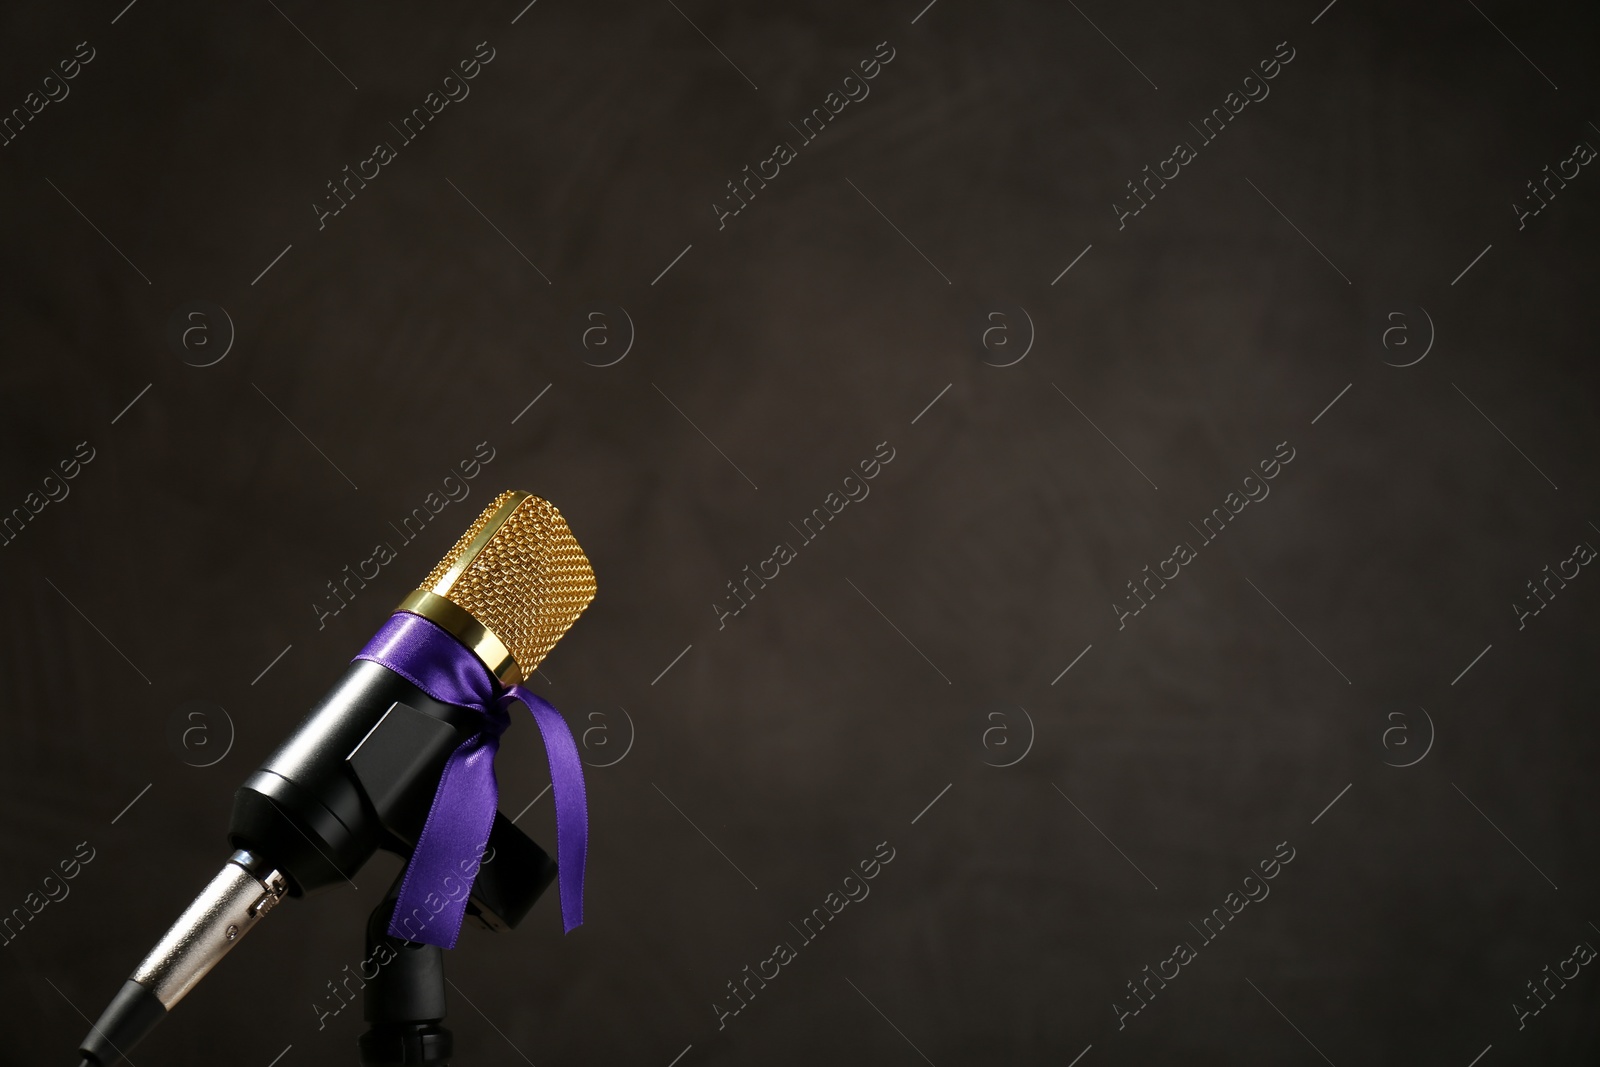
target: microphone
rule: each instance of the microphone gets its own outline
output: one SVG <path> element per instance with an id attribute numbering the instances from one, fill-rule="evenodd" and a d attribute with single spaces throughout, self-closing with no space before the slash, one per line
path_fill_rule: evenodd
<path id="1" fill-rule="evenodd" d="M 462 913 L 495 930 L 516 926 L 556 873 L 549 857 L 496 810 L 492 761 L 507 702 L 520 698 L 530 706 L 549 752 L 556 797 L 564 915 L 569 929 L 581 920 L 583 853 L 587 831 L 581 772 L 571 735 L 555 710 L 519 686 L 583 612 L 597 592 L 592 567 L 559 511 L 551 503 L 522 491 L 498 495 L 395 613 L 318 705 L 235 793 L 229 832 L 232 856 L 133 972 L 80 1045 L 83 1067 L 107 1067 L 118 1062 L 285 896 L 299 897 L 350 880 L 380 847 L 410 858 L 402 904 L 414 878 L 427 890 L 437 865 L 418 875 L 426 851 L 436 860 L 446 839 L 463 824 L 445 796 L 449 780 L 487 774 L 486 795 L 475 799 L 487 830 L 486 847 L 463 877 L 472 886 L 451 912 L 418 908 L 430 943 L 451 947 Z M 402 922 L 398 905 L 391 934 L 422 941 L 410 916 Z M 577 901 L 569 901 L 569 875 L 575 875 Z M 434 660 L 406 653 L 424 645 Z M 474 697 L 460 698 L 461 686 L 474 687 Z"/>

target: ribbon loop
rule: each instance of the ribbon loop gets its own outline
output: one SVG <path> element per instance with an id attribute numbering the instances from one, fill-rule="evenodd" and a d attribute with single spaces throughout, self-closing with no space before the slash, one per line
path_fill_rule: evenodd
<path id="1" fill-rule="evenodd" d="M 425 823 L 406 869 L 388 931 L 391 936 L 452 949 L 459 933 L 472 883 L 483 860 L 499 799 L 494 763 L 501 735 L 510 725 L 509 707 L 519 701 L 528 707 L 546 748 L 557 820 L 557 871 L 565 932 L 580 926 L 588 831 L 585 785 L 577 745 L 566 722 L 553 706 L 522 686 L 503 687 L 474 654 L 444 630 L 421 616 L 397 611 L 355 658 L 373 661 L 401 675 L 440 702 L 477 711 L 481 717 L 480 730 L 457 747 L 446 762 Z"/>

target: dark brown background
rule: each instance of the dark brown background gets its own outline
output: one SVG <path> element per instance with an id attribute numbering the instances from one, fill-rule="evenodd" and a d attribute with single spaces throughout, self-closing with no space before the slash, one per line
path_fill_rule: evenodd
<path id="1" fill-rule="evenodd" d="M 700 1063 L 1069 1063 L 1294 1063 L 1513 1063 L 1592 1063 L 1600 1047 L 1592 967 L 1519 1033 L 1511 1007 L 1525 983 L 1597 933 L 1595 608 L 1600 584 L 1587 570 L 1519 633 L 1510 602 L 1596 528 L 1593 287 L 1600 180 L 1589 167 L 1520 233 L 1509 204 L 1593 128 L 1594 22 L 1579 6 L 1298 4 L 887 5 L 561 4 L 422 5 L 171 4 L 12 8 L 0 22 L 0 107 L 10 109 L 83 39 L 98 56 L 1 156 L 4 361 L 0 509 L 10 510 L 82 439 L 98 456 L 0 557 L 4 603 L 0 911 L 16 907 L 81 840 L 98 856 L 0 955 L 6 1064 L 62 1063 L 116 986 L 224 858 L 229 796 L 495 491 L 525 487 L 559 504 L 594 561 L 601 595 L 548 661 L 541 686 L 606 762 L 637 732 L 624 761 L 588 773 L 593 826 L 587 925 L 563 938 L 553 897 L 513 936 L 468 932 L 449 960 L 460 1064 L 473 1064 Z M 385 859 L 345 888 L 282 908 L 133 1055 L 138 1063 L 355 1063 L 356 1009 L 317 1029 L 313 1003 L 360 952 L 362 920 L 395 868 Z M 1121 633 L 1109 604 L 1283 440 L 1298 453 L 1273 488 Z M 710 1004 L 882 840 L 898 851 L 871 890 L 720 1033 Z M 484 439 L 497 459 L 361 597 L 319 633 L 311 602 Z M 1119 233 L 1111 202 L 1284 39 L 1298 55 L 1228 131 Z M 744 613 L 719 633 L 710 603 L 883 440 L 897 458 Z M 884 39 L 897 57 L 835 123 L 720 233 L 711 202 Z M 484 39 L 498 57 L 321 233 L 309 204 Z M 1110 1005 L 1282 840 L 1297 859 L 1124 1031 Z M 238 332 L 227 359 L 199 370 L 166 340 L 173 310 L 195 298 L 225 306 Z M 238 737 L 217 766 L 187 767 L 166 740 L 169 721 L 191 699 L 225 707 Z M 591 300 L 626 307 L 637 343 L 616 367 L 586 366 L 572 339 Z M 534 730 L 520 724 L 499 760 L 503 809 L 519 812 L 548 782 Z M 1021 306 L 1037 326 L 1028 358 L 1004 369 L 978 343 L 987 312 Z M 1384 350 L 1390 312 L 1405 314 L 1414 347 Z M 548 798 L 521 823 L 552 843 Z"/>

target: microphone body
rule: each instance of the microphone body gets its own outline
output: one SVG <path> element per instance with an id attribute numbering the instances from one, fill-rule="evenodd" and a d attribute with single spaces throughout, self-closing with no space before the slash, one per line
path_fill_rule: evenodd
<path id="1" fill-rule="evenodd" d="M 235 794 L 228 836 L 234 854 L 131 975 L 79 1047 L 86 1067 L 107 1067 L 118 1062 L 285 896 L 301 897 L 349 881 L 380 847 L 407 857 L 425 825 L 446 761 L 482 729 L 482 717 L 472 709 L 442 702 L 396 671 L 367 659 L 357 659 L 296 729 L 246 780 Z M 403 600 L 401 609 L 441 622 L 502 681 L 521 680 L 594 596 L 592 572 L 555 508 L 524 493 L 505 493 L 493 502 L 420 589 Z M 580 596 L 555 596 L 555 610 L 529 611 L 517 600 L 519 617 L 500 619 L 479 600 L 475 614 L 447 598 L 485 548 L 494 577 L 482 582 L 498 592 L 510 584 L 502 572 L 517 569 L 516 512 L 535 504 L 543 507 L 538 535 L 549 539 L 550 514 L 567 540 L 558 544 L 567 580 L 580 560 L 588 589 Z M 466 914 L 494 930 L 518 924 L 555 876 L 555 864 L 539 847 L 496 811 L 483 866 L 474 871 Z M 538 582 L 522 578 L 524 596 L 544 591 Z M 537 647 L 520 639 L 525 628 L 537 638 Z"/>
<path id="2" fill-rule="evenodd" d="M 413 844 L 427 813 L 442 766 L 450 751 L 475 733 L 479 724 L 471 712 L 435 700 L 407 679 L 372 661 L 357 660 L 296 730 L 245 782 L 235 795 L 228 839 L 234 847 L 271 856 L 289 882 L 289 895 L 298 896 L 346 881 L 384 842 Z M 413 751 L 396 753 L 385 768 L 369 768 L 379 740 L 372 734 L 382 721 L 387 732 L 400 729 L 417 742 Z M 369 770 L 365 783 L 357 769 Z"/>

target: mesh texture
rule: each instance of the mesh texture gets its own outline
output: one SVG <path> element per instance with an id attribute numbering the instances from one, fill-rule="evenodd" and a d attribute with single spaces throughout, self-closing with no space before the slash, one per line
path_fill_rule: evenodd
<path id="1" fill-rule="evenodd" d="M 418 587 L 442 595 L 469 613 L 504 642 L 525 676 L 529 676 L 595 597 L 597 587 L 590 563 L 557 507 L 542 498 L 528 496 L 506 517 L 448 587 L 437 587 L 450 570 L 462 562 L 472 541 L 485 529 L 497 513 L 515 494 L 508 490 L 494 500 Z"/>

